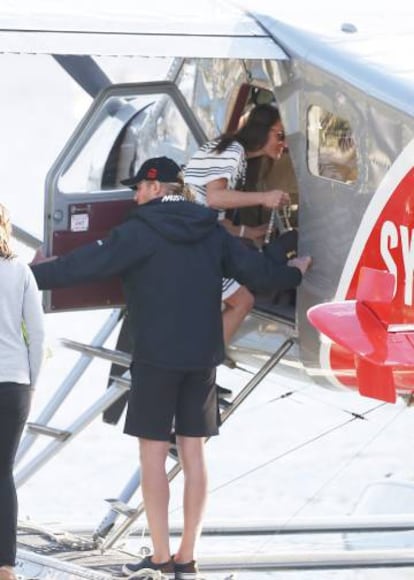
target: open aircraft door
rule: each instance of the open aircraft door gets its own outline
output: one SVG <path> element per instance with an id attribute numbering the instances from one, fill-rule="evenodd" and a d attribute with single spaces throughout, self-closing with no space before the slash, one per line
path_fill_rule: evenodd
<path id="1" fill-rule="evenodd" d="M 183 96 L 175 85 L 169 82 L 113 85 L 100 93 L 79 125 L 49 172 L 46 181 L 45 234 L 47 255 L 62 255 L 74 248 L 106 236 L 110 229 L 123 221 L 134 206 L 131 190 L 121 185 L 120 181 L 132 175 L 147 158 L 164 155 L 171 157 L 179 164 L 184 164 L 191 154 L 206 137 Z M 119 279 L 112 279 L 104 282 L 87 284 L 73 288 L 53 290 L 45 293 L 45 309 L 49 312 L 86 308 L 114 307 L 124 303 Z"/>

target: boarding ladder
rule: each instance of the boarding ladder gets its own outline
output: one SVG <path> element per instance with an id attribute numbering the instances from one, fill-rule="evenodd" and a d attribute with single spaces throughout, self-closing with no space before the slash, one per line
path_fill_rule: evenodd
<path id="1" fill-rule="evenodd" d="M 104 348 L 104 343 L 115 329 L 123 315 L 123 310 L 116 309 L 111 312 L 108 318 L 90 344 L 86 344 L 67 339 L 61 339 L 62 345 L 80 353 L 80 357 L 68 375 L 57 389 L 55 394 L 40 413 L 36 421 L 28 423 L 26 433 L 20 445 L 16 460 L 17 467 L 39 436 L 50 438 L 50 442 L 21 467 L 17 470 L 15 478 L 17 487 L 23 485 L 44 465 L 65 447 L 95 419 L 121 399 L 130 388 L 130 379 L 129 368 L 131 361 L 131 354 L 120 350 Z M 53 428 L 49 423 L 75 386 L 94 358 L 106 360 L 126 370 L 119 376 L 112 376 L 108 387 L 104 393 L 86 409 L 65 429 Z M 116 499 L 108 500 L 110 509 L 95 530 L 93 537 L 102 548 L 109 548 L 128 531 L 130 527 L 144 511 L 142 503 L 136 508 L 129 507 L 128 503 L 140 485 L 140 469 L 136 469 L 131 477 Z M 293 346 L 295 338 L 287 338 L 276 351 L 249 380 L 233 400 L 229 401 L 219 395 L 219 403 L 222 424 L 228 420 L 231 416 Z M 170 482 L 181 470 L 173 439 L 171 443 L 170 456 L 175 462 L 167 475 Z M 121 525 L 115 530 L 115 523 L 120 514 L 125 518 Z M 227 361 L 228 366 L 232 363 Z"/>

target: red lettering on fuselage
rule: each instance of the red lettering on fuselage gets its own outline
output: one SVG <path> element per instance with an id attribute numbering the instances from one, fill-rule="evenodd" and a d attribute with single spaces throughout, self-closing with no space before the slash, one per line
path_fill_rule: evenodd
<path id="1" fill-rule="evenodd" d="M 358 286 L 360 270 L 364 266 L 381 270 L 387 270 L 395 276 L 396 282 L 390 311 L 384 324 L 414 324 L 414 168 L 413 164 L 414 154 L 414 139 L 399 156 L 373 196 L 362 218 L 351 249 L 348 255 L 338 287 L 336 300 L 355 300 Z M 337 381 L 347 386 L 356 386 L 355 363 L 353 353 L 333 343 L 321 344 L 321 368 L 332 370 Z M 393 367 L 394 381 L 399 391 L 413 391 L 414 379 L 414 372 L 404 368 Z"/>
<path id="2" fill-rule="evenodd" d="M 380 241 L 380 254 L 389 272 L 395 275 L 396 281 L 396 291 L 404 284 L 404 304 L 407 306 L 413 306 L 413 284 L 414 262 L 414 230 L 402 225 L 398 226 L 393 222 L 388 220 L 383 223 L 381 228 Z"/>

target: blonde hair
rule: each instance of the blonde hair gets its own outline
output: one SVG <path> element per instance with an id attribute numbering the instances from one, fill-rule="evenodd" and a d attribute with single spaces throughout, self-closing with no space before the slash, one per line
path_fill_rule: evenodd
<path id="1" fill-rule="evenodd" d="M 177 177 L 177 181 L 176 190 L 188 201 L 194 202 L 195 201 L 195 197 L 192 192 L 190 188 L 185 182 L 184 180 L 184 176 L 182 172 L 180 172 Z"/>
<path id="2" fill-rule="evenodd" d="M 183 196 L 187 201 L 191 201 L 193 202 L 195 201 L 195 197 L 188 186 L 186 184 L 177 182 L 175 183 L 169 183 L 167 184 L 169 192 L 175 194 Z"/>
<path id="3" fill-rule="evenodd" d="M 14 255 L 10 247 L 11 228 L 11 224 L 8 210 L 0 202 L 0 258 L 11 259 Z"/>
<path id="4" fill-rule="evenodd" d="M 195 197 L 188 186 L 184 182 L 183 175 L 181 171 L 177 176 L 176 182 L 165 183 L 167 189 L 171 194 L 181 195 L 188 201 L 195 201 Z"/>

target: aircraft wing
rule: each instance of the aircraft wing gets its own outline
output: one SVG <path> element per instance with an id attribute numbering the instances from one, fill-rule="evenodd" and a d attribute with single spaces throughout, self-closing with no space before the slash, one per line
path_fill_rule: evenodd
<path id="1" fill-rule="evenodd" d="M 1 27 L 0 32 L 0 53 L 21 53 L 71 55 L 171 57 L 229 57 L 262 59 L 288 59 L 287 55 L 255 18 L 225 1 L 200 1 L 196 3 L 184 0 L 176 3 L 154 0 L 150 4 L 126 1 L 113 3 L 106 0 L 96 3 L 86 0 L 80 3 L 63 1 L 58 3 L 45 0 L 38 0 L 34 3 L 23 0 L 15 5 L 11 2 L 0 8 Z"/>

